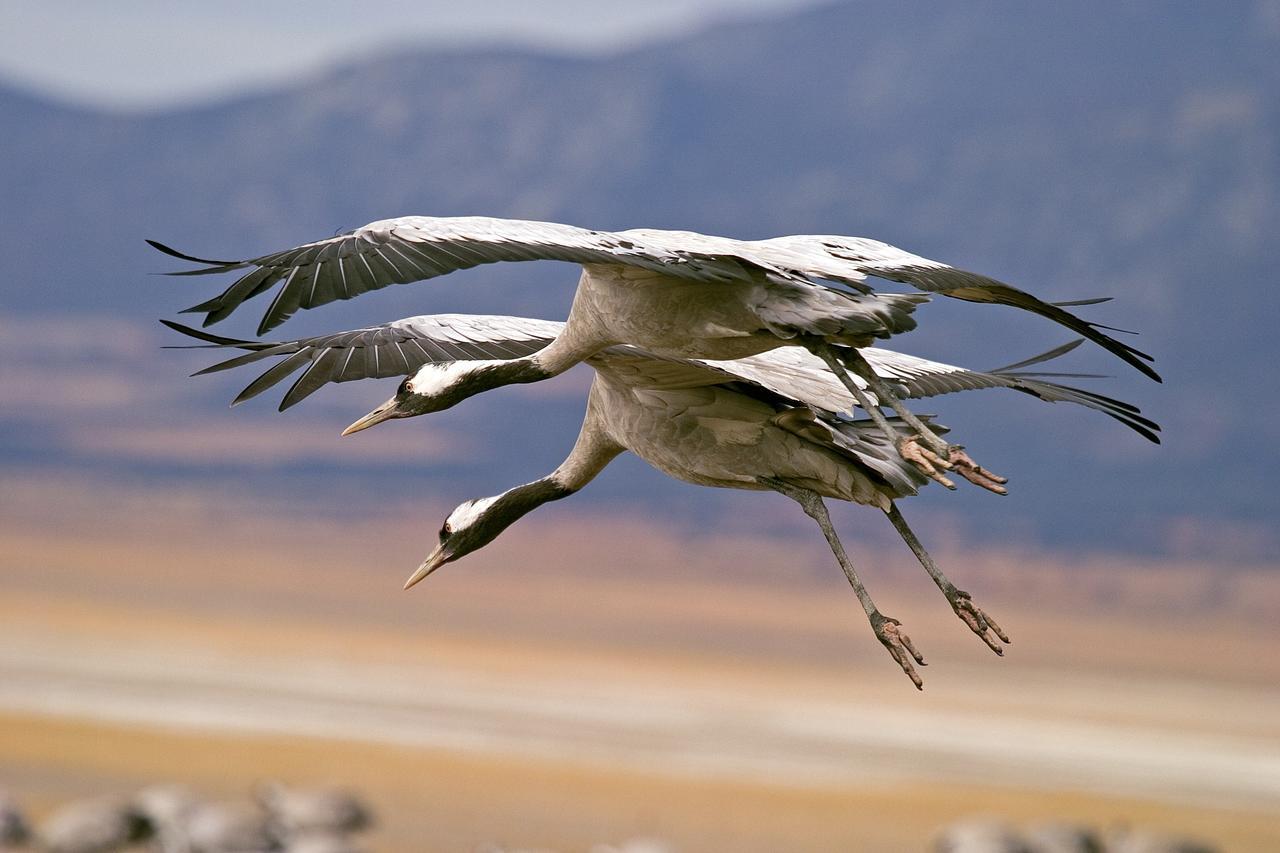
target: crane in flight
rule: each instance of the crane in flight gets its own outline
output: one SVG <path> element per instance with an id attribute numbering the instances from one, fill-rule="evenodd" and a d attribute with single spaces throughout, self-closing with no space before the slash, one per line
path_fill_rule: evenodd
<path id="1" fill-rule="evenodd" d="M 911 412 L 865 358 L 864 347 L 916 327 L 911 312 L 933 292 L 966 301 L 1009 305 L 1044 316 L 1099 344 L 1156 381 L 1148 355 L 1104 333 L 1106 327 L 1077 318 L 1066 307 L 1107 301 L 1103 298 L 1052 304 L 997 280 L 924 258 L 876 240 L 832 235 L 793 235 L 752 242 L 690 232 L 643 229 L 609 232 L 555 223 L 492 218 L 408 216 L 374 222 L 344 234 L 252 259 L 220 262 L 185 254 L 156 241 L 147 241 L 165 254 L 206 266 L 173 275 L 202 275 L 248 270 L 218 295 L 186 310 L 204 314 L 205 327 L 226 317 L 246 301 L 280 284 L 260 323 L 259 336 L 281 324 L 296 312 L 388 286 L 437 277 L 456 270 L 499 261 L 556 260 L 579 263 L 583 270 L 567 321 L 553 343 L 530 355 L 506 359 L 484 371 L 457 373 L 447 398 L 449 405 L 490 388 L 547 379 L 610 347 L 630 343 L 658 356 L 721 360 L 742 358 L 785 346 L 803 347 L 819 357 L 904 457 L 930 477 L 953 489 L 943 472 L 949 470 L 990 491 L 1005 495 L 1005 479 L 976 464 L 959 445 L 948 444 Z M 874 292 L 865 280 L 871 276 L 909 284 L 919 292 L 906 294 Z M 885 419 L 878 405 L 888 405 L 911 429 L 904 434 Z"/>
<path id="2" fill-rule="evenodd" d="M 488 544 L 514 522 L 538 506 L 578 492 L 623 451 L 630 451 L 675 479 L 706 486 L 777 492 L 795 500 L 817 523 L 863 607 L 875 635 L 918 689 L 923 685 L 915 666 L 925 662 L 897 620 L 881 614 L 847 555 L 827 513 L 824 497 L 853 502 L 881 509 L 947 599 L 957 616 L 998 655 L 1010 640 L 1001 627 L 943 574 L 898 509 L 896 500 L 915 494 L 929 480 L 897 452 L 895 439 L 886 440 L 880 423 L 843 416 L 851 395 L 820 358 L 798 349 L 779 349 L 729 361 L 660 356 L 632 346 L 610 346 L 585 359 L 596 373 L 580 433 L 570 454 L 552 474 L 501 494 L 460 504 L 443 523 L 437 546 L 405 584 L 408 589 L 440 567 Z M 396 415 L 358 421 L 345 435 L 392 417 L 407 417 L 439 409 L 461 371 L 482 371 L 555 345 L 565 324 L 511 317 L 440 315 L 409 318 L 385 325 L 285 342 L 256 342 L 225 338 L 164 320 L 169 327 L 217 346 L 248 351 L 198 372 L 210 373 L 279 357 L 235 399 L 249 399 L 302 369 L 280 406 L 292 406 L 327 383 L 406 374 L 395 397 L 375 412 L 396 411 Z M 1039 356 L 990 372 L 972 371 L 881 349 L 867 351 L 877 376 L 907 398 L 1002 386 L 1052 402 L 1071 402 L 1099 410 L 1155 442 L 1159 427 L 1129 404 L 1047 380 L 1051 375 L 1020 370 L 1059 356 L 1079 344 L 1077 340 Z M 913 427 L 885 419 L 891 429 L 904 432 Z M 931 433 L 946 429 L 928 422 Z"/>

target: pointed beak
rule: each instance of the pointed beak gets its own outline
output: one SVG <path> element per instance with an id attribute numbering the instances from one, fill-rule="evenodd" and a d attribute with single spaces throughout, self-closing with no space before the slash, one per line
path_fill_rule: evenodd
<path id="1" fill-rule="evenodd" d="M 344 429 L 341 435 L 345 437 L 397 416 L 397 399 L 393 397 Z"/>
<path id="2" fill-rule="evenodd" d="M 438 546 L 409 578 L 403 586 L 406 591 L 421 581 L 445 563 L 446 559 L 442 548 Z"/>

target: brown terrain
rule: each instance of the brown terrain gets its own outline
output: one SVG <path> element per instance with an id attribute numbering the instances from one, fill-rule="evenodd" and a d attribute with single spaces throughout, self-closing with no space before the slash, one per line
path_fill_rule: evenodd
<path id="1" fill-rule="evenodd" d="M 343 784 L 365 794 L 382 818 L 370 842 L 377 851 L 472 850 L 485 841 L 569 851 L 641 835 L 664 838 L 681 850 L 923 850 L 941 825 L 969 815 L 1137 826 L 1198 837 L 1232 851 L 1280 849 L 1280 575 L 1273 566 L 1146 563 L 1138 560 L 940 547 L 942 563 L 1013 634 L 1014 646 L 999 660 L 968 634 L 907 555 L 855 548 L 883 611 L 900 619 L 928 660 L 925 692 L 916 693 L 876 642 L 817 536 L 699 535 L 567 504 L 526 519 L 494 545 L 406 593 L 399 586 L 427 549 L 443 505 L 372 507 L 344 518 L 197 491 L 138 492 L 86 478 L 53 483 L 9 477 L 0 486 L 0 781 L 39 814 L 70 798 L 177 780 L 212 795 L 236 796 L 260 779 Z"/>

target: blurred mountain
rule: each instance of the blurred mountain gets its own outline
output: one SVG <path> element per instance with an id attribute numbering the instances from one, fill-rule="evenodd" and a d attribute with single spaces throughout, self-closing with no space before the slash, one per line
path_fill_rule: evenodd
<path id="1" fill-rule="evenodd" d="M 1066 367 L 1114 375 L 1097 390 L 1138 403 L 1167 428 L 1165 446 L 1151 449 L 1104 418 L 991 393 L 930 403 L 984 464 L 1014 476 L 1015 497 L 931 494 L 917 502 L 971 538 L 999 534 L 1075 548 L 1219 553 L 1236 560 L 1275 555 L 1277 417 L 1274 271 L 1280 260 L 1280 14 L 1275 2 L 1199 4 L 975 0 L 958 4 L 853 2 L 773 20 L 725 25 L 676 41 L 604 58 L 576 59 L 507 50 L 403 53 L 372 58 L 276 93 L 175 111 L 133 114 L 93 112 L 0 88 L 0 249 L 6 261 L 0 309 L 29 325 L 71 315 L 150 322 L 209 296 L 220 281 L 147 277 L 175 267 L 141 242 L 149 236 L 206 257 L 251 256 L 403 213 L 478 214 L 559 220 L 602 228 L 671 227 L 748 237 L 807 232 L 866 235 L 1004 279 L 1047 298 L 1118 297 L 1082 313 L 1101 322 L 1138 330 L 1167 382 L 1158 387 L 1099 351 L 1072 357 Z M 570 445 L 582 396 L 562 390 L 549 396 L 508 392 L 464 406 L 438 420 L 494 454 L 423 461 L 434 478 L 378 476 L 377 489 L 421 490 L 446 503 L 540 475 Z M 442 281 L 396 288 L 299 316 L 280 332 L 291 335 L 450 309 L 563 317 L 576 279 L 568 266 L 544 264 L 485 268 Z M 1066 340 L 1066 332 L 1006 309 L 934 303 L 921 311 L 922 329 L 895 346 L 976 367 L 1000 365 Z M 92 466 L 124 476 L 188 476 L 200 463 L 139 462 L 65 443 L 29 410 L 8 429 L 3 459 L 27 467 Z M 597 495 L 653 512 L 698 510 L 708 518 L 744 499 L 672 487 L 632 466 L 636 481 L 607 476 Z M 363 472 L 334 459 L 265 473 L 211 465 L 201 472 L 288 491 Z M 317 410 L 341 427 L 387 390 L 327 389 Z M 183 405 L 215 424 L 256 416 L 220 408 L 230 386 L 205 384 Z M 177 384 L 201 362 L 174 355 L 148 374 Z M 230 335 L 251 332 L 264 299 L 222 325 Z"/>

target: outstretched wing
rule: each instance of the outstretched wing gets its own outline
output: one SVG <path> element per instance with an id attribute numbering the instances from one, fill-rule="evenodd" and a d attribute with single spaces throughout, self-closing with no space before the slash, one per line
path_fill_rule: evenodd
<path id="1" fill-rule="evenodd" d="M 256 396 L 299 370 L 304 369 L 285 394 L 279 406 L 281 412 L 304 399 L 326 383 L 409 375 L 424 364 L 464 360 L 520 358 L 543 349 L 563 327 L 562 323 L 514 317 L 446 314 L 411 317 L 383 325 L 283 342 L 256 342 L 223 337 L 165 320 L 160 321 L 167 327 L 220 348 L 234 348 L 249 351 L 196 372 L 200 376 L 276 357 L 281 358 L 236 396 L 232 406 Z"/>
<path id="2" fill-rule="evenodd" d="M 205 327 L 226 317 L 242 303 L 282 282 L 258 327 L 260 336 L 285 321 L 295 312 L 396 284 L 422 280 L 486 263 L 540 259 L 638 266 L 681 278 L 708 281 L 738 280 L 760 274 L 792 281 L 827 279 L 870 293 L 864 279 L 876 276 L 967 301 L 1010 305 L 1042 315 L 1101 345 L 1158 382 L 1161 377 L 1147 364 L 1153 357 L 1105 334 L 1105 327 L 1078 318 L 1063 307 L 1105 300 L 1052 304 L 997 280 L 924 258 L 875 240 L 831 235 L 794 235 L 758 241 L 745 241 L 690 232 L 638 229 L 621 232 L 598 231 L 555 223 L 480 217 L 434 217 L 412 216 L 378 221 L 338 236 L 248 260 L 218 261 L 189 256 L 153 240 L 148 243 L 169 255 L 208 266 L 173 275 L 199 275 L 251 269 L 217 296 L 186 310 L 205 314 Z"/>
<path id="3" fill-rule="evenodd" d="M 1096 378 L 1079 374 L 1022 372 L 1016 369 L 1057 358 L 1076 348 L 1083 340 L 1079 339 L 1013 365 L 992 371 L 977 371 L 875 347 L 858 350 L 878 375 L 894 383 L 901 398 L 920 398 L 987 388 L 1008 388 L 1026 393 L 1048 402 L 1070 402 L 1103 412 L 1153 442 L 1158 443 L 1159 425 L 1141 415 L 1140 409 L 1128 403 L 1048 380 L 1052 378 Z M 770 390 L 830 412 L 848 411 L 855 405 L 852 396 L 817 357 L 799 347 L 786 347 L 730 362 L 707 362 Z M 861 378 L 850 375 L 874 403 L 877 399 Z"/>
<path id="4" fill-rule="evenodd" d="M 420 281 L 482 264 L 504 261 L 556 260 L 587 264 L 598 263 L 637 266 L 680 278 L 710 281 L 742 280 L 761 273 L 795 281 L 801 277 L 743 257 L 705 252 L 670 241 L 654 244 L 635 235 L 592 230 L 556 223 L 480 217 L 438 217 L 412 216 L 374 222 L 345 234 L 256 258 L 236 261 L 216 261 L 191 256 L 149 239 L 154 248 L 178 258 L 208 266 L 171 275 L 201 275 L 251 269 L 217 296 L 184 311 L 205 314 L 205 327 L 226 317 L 245 301 L 283 282 L 262 319 L 257 334 L 263 334 L 284 322 L 296 311 L 355 296 L 393 284 Z"/>
<path id="5" fill-rule="evenodd" d="M 814 277 L 835 278 L 851 271 L 909 284 L 919 289 L 967 301 L 1008 305 L 1046 317 L 1103 347 L 1154 380 L 1161 381 L 1159 374 L 1148 364 L 1153 357 L 1106 334 L 1101 330 L 1121 331 L 1084 320 L 1065 310 L 1064 306 L 1096 304 L 1107 299 L 1089 299 L 1055 304 L 1045 302 L 1031 294 L 989 277 L 965 271 L 915 255 L 888 244 L 870 239 L 828 235 L 794 235 L 756 242 L 759 260 L 784 268 L 796 269 Z"/>
<path id="6" fill-rule="evenodd" d="M 411 317 L 380 326 L 278 343 L 246 341 L 215 335 L 162 319 L 166 326 L 212 345 L 249 351 L 200 371 L 196 375 L 220 371 L 274 357 L 281 358 L 234 399 L 233 405 L 259 394 L 305 367 L 281 401 L 280 410 L 293 406 L 328 382 L 407 375 L 428 362 L 523 357 L 542 349 L 563 329 L 563 323 L 514 317 L 452 314 Z M 853 398 L 817 357 L 797 347 L 786 347 L 735 361 L 687 360 L 657 356 L 633 347 L 612 347 L 588 362 L 673 388 L 743 381 L 758 385 L 775 394 L 824 411 L 839 412 L 853 408 Z M 1010 387 L 1051 402 L 1067 401 L 1105 412 L 1154 442 L 1159 428 L 1129 404 L 1006 369 L 990 372 L 974 371 L 877 348 L 860 350 L 879 375 L 896 383 L 904 396 L 922 397 L 982 388 Z M 1010 367 L 1016 368 L 1055 358 L 1077 347 L 1079 340 Z"/>

